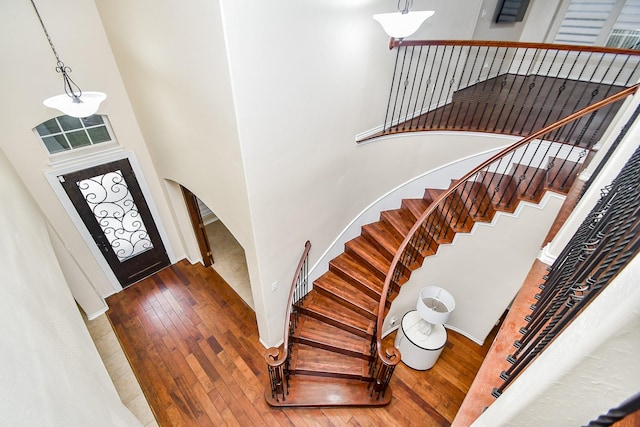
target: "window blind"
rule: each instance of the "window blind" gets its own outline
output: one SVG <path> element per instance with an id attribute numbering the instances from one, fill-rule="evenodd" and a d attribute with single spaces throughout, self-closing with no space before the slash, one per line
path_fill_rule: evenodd
<path id="1" fill-rule="evenodd" d="M 561 24 L 555 37 L 554 43 L 566 44 L 593 45 L 602 31 L 604 25 L 612 12 L 615 5 L 615 0 L 571 0 Z"/>
<path id="2" fill-rule="evenodd" d="M 631 49 L 640 49 L 640 0 L 627 0 L 622 8 L 620 13 L 606 42 L 606 46 L 611 47 Z"/>

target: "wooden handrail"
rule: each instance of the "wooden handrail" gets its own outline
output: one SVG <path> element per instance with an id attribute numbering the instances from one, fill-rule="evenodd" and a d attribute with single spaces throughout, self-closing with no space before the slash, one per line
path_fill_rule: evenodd
<path id="1" fill-rule="evenodd" d="M 635 56 L 640 56 L 640 50 L 623 49 L 598 46 L 588 46 L 564 44 L 539 43 L 527 42 L 503 41 L 479 40 L 400 40 L 391 38 L 389 46 L 391 49 L 402 46 L 463 46 L 496 47 L 513 48 L 534 49 L 565 50 L 580 52 L 620 54 Z"/>
<path id="2" fill-rule="evenodd" d="M 379 360 L 386 365 L 396 365 L 400 359 L 400 351 L 393 347 L 382 350 L 382 333 L 384 318 L 384 313 L 393 276 L 402 256 L 414 235 L 431 214 L 443 204 L 445 200 L 460 188 L 466 184 L 468 180 L 490 165 L 512 153 L 521 147 L 573 121 L 596 111 L 603 107 L 623 99 L 637 92 L 640 87 L 640 84 L 636 84 L 604 99 L 567 116 L 560 120 L 518 141 L 482 163 L 466 174 L 453 185 L 437 197 L 413 225 L 394 256 L 385 280 L 378 309 L 378 315 L 376 327 L 376 349 Z"/>
<path id="3" fill-rule="evenodd" d="M 267 349 L 264 354 L 264 358 L 270 370 L 277 370 L 280 376 L 280 381 L 287 381 L 284 377 L 287 373 L 283 371 L 283 364 L 287 361 L 289 354 L 289 345 L 290 325 L 292 312 L 292 308 L 297 301 L 296 297 L 301 298 L 305 295 L 298 295 L 297 292 L 303 268 L 307 265 L 308 256 L 311 246 L 310 241 L 305 241 L 304 249 L 292 280 L 285 316 L 285 324 L 282 351 L 279 348 L 273 347 Z M 305 276 L 304 280 L 308 280 Z M 274 392 L 272 385 L 272 393 Z"/>

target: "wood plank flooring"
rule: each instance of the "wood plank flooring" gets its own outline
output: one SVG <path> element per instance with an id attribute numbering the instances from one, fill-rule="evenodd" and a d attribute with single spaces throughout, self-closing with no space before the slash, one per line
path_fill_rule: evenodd
<path id="1" fill-rule="evenodd" d="M 254 313 L 213 269 L 191 264 L 184 260 L 108 298 L 109 310 L 107 314 L 160 426 L 440 426 L 450 426 L 495 335 L 495 329 L 482 347 L 449 330 L 449 340 L 436 365 L 428 371 L 415 371 L 400 363 L 392 381 L 393 401 L 384 408 L 273 409 L 263 400 L 268 381 L 266 365 L 262 357 L 264 349 L 259 340 Z M 384 340 L 390 345 L 395 337 L 393 332 Z"/>
<path id="2" fill-rule="evenodd" d="M 456 91 L 452 96 L 451 101 L 440 107 L 396 125 L 365 140 L 386 134 L 438 130 L 472 131 L 514 135 L 524 137 L 568 115 L 618 92 L 625 87 L 574 80 L 569 80 L 547 76 L 504 74 Z M 599 140 L 622 104 L 621 100 L 576 121 L 544 137 L 555 141 L 590 146 Z"/>

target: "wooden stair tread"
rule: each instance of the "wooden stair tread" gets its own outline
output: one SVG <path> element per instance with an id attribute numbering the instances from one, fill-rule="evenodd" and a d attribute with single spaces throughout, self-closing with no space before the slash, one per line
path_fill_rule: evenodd
<path id="1" fill-rule="evenodd" d="M 470 212 L 465 204 L 465 200 L 463 196 L 454 191 L 442 201 L 442 202 L 437 208 L 437 212 L 438 218 L 435 222 L 441 225 L 447 227 L 455 232 L 467 232 L 472 229 L 474 222 Z M 441 190 L 426 189 L 426 192 L 439 191 Z"/>
<path id="2" fill-rule="evenodd" d="M 355 258 L 361 260 L 372 267 L 372 271 L 376 274 L 376 276 L 383 280 L 385 279 L 392 261 L 387 259 L 381 254 L 378 251 L 368 240 L 361 236 L 359 236 L 349 241 L 345 244 L 346 252 Z"/>
<path id="3" fill-rule="evenodd" d="M 356 379 L 365 379 L 368 375 L 368 362 L 360 358 L 352 357 L 315 347 L 310 346 L 300 343 L 296 343 L 293 348 L 290 366 L 290 370 L 296 374 L 301 375 L 309 375 Z"/>
<path id="4" fill-rule="evenodd" d="M 371 338 L 373 334 L 373 330 L 375 323 L 373 319 L 365 317 L 355 311 L 348 308 L 323 294 L 312 290 L 305 299 L 301 307 L 303 313 L 323 321 L 329 324 L 345 330 L 362 337 Z"/>
<path id="5" fill-rule="evenodd" d="M 511 174 L 514 178 L 517 188 L 517 197 L 522 200 L 539 202 L 544 192 L 546 174 L 546 170 L 520 164 L 514 164 Z M 520 177 L 526 176 L 526 178 L 521 181 Z"/>
<path id="6" fill-rule="evenodd" d="M 418 199 L 403 199 L 401 203 L 402 208 L 404 208 L 413 215 L 416 220 L 422 215 L 431 204 L 431 200 L 426 200 L 423 198 Z"/>
<path id="7" fill-rule="evenodd" d="M 490 222 L 492 219 L 495 213 L 487 188 L 483 183 L 470 181 L 465 184 L 460 186 L 457 191 L 461 198 L 462 202 L 466 205 L 469 212 L 475 221 Z"/>
<path id="8" fill-rule="evenodd" d="M 560 162 L 551 160 L 552 165 L 546 177 L 545 186 L 546 189 L 564 194 L 568 194 L 569 190 L 575 181 L 581 168 L 581 163 L 570 161 L 564 161 Z"/>
<path id="9" fill-rule="evenodd" d="M 372 244 L 376 247 L 381 254 L 391 261 L 400 245 L 402 244 L 403 238 L 395 229 L 388 227 L 386 223 L 380 221 L 368 224 L 362 227 L 362 235 L 369 239 Z"/>
<path id="10" fill-rule="evenodd" d="M 487 190 L 491 195 L 491 201 L 492 205 L 496 211 L 514 212 L 518 201 L 516 194 L 517 190 L 515 181 L 511 175 L 488 172 L 484 172 L 480 174 L 482 180 L 487 186 Z"/>
<path id="11" fill-rule="evenodd" d="M 408 209 L 402 208 L 400 209 L 390 210 L 381 212 L 381 220 L 385 221 L 394 228 L 404 237 L 406 236 L 415 222 L 415 218 Z"/>
<path id="12" fill-rule="evenodd" d="M 361 337 L 312 317 L 302 315 L 299 323 L 294 333 L 294 338 L 298 341 L 314 347 L 322 348 L 344 354 L 348 354 L 354 357 L 364 357 L 368 358 L 369 354 L 370 340 Z"/>
<path id="13" fill-rule="evenodd" d="M 379 302 L 359 291 L 340 277 L 331 271 L 329 271 L 317 279 L 314 283 L 313 287 L 329 296 L 334 298 L 339 302 L 351 306 L 361 314 L 375 319 Z"/>
<path id="14" fill-rule="evenodd" d="M 293 375 L 290 379 L 289 395 L 276 400 L 268 389 L 265 393 L 265 399 L 270 406 L 277 407 L 324 407 L 347 406 L 384 406 L 391 402 L 392 396 L 391 389 L 387 390 L 384 396 L 377 399 L 371 396 L 371 391 L 368 387 L 368 383 L 363 381 L 343 379 Z"/>
<path id="15" fill-rule="evenodd" d="M 329 262 L 329 269 L 355 286 L 373 298 L 379 298 L 385 282 L 375 275 L 373 271 L 352 257 L 347 253 L 343 253 Z"/>

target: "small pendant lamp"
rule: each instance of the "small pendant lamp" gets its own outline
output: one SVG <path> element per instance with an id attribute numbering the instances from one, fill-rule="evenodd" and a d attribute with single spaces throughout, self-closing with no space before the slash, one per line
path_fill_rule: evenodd
<path id="1" fill-rule="evenodd" d="M 83 92 L 77 84 L 70 78 L 69 74 L 72 70 L 61 61 L 45 26 L 33 0 L 30 1 L 35 11 L 47 39 L 56 59 L 56 71 L 62 74 L 65 94 L 55 96 L 45 99 L 43 102 L 45 106 L 56 109 L 69 116 L 80 118 L 91 116 L 96 113 L 102 101 L 106 100 L 106 94 L 99 92 Z"/>
<path id="2" fill-rule="evenodd" d="M 373 18 L 381 24 L 385 32 L 394 39 L 403 39 L 413 34 L 422 24 L 425 20 L 434 15 L 435 11 L 410 11 L 414 0 L 405 0 L 404 7 L 401 8 L 401 0 L 398 0 L 398 12 L 378 14 L 373 15 Z"/>

